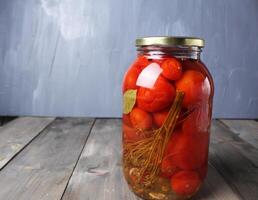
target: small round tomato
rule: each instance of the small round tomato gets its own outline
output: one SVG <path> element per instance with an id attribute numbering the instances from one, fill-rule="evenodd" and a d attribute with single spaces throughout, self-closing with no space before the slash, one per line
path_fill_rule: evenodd
<path id="1" fill-rule="evenodd" d="M 122 125 L 123 135 L 124 140 L 129 141 L 137 141 L 145 138 L 147 136 L 145 135 L 141 132 L 137 130 L 136 129 L 129 126 L 123 123 Z"/>
<path id="2" fill-rule="evenodd" d="M 162 62 L 161 67 L 163 69 L 162 74 L 164 77 L 170 80 L 177 80 L 181 77 L 182 73 L 182 66 L 180 62 L 175 58 L 168 58 L 170 59 L 166 59 Z"/>
<path id="3" fill-rule="evenodd" d="M 123 92 L 124 92 L 129 89 L 137 89 L 136 82 L 141 70 L 137 67 L 134 67 L 134 66 L 130 68 L 127 72 L 124 77 L 123 86 Z"/>
<path id="4" fill-rule="evenodd" d="M 201 155 L 198 155 L 196 150 L 192 148 L 188 148 L 190 149 L 183 150 L 173 155 L 174 156 L 170 159 L 175 163 L 175 165 L 181 169 L 188 170 L 192 170 L 196 169 L 202 165 L 205 161 L 205 152 L 201 152 Z"/>
<path id="5" fill-rule="evenodd" d="M 176 172 L 177 168 L 173 163 L 173 159 L 172 161 L 169 156 L 164 156 L 164 157 L 161 164 L 161 175 L 167 178 L 169 178 Z"/>
<path id="6" fill-rule="evenodd" d="M 181 130 L 180 129 L 176 129 L 171 135 L 165 150 L 165 156 L 171 156 L 171 152 L 174 148 L 178 140 L 178 137 L 181 137 L 182 133 L 183 134 Z"/>
<path id="7" fill-rule="evenodd" d="M 200 187 L 201 181 L 196 171 L 180 171 L 172 176 L 171 180 L 171 184 L 172 190 L 176 193 L 180 195 L 193 195 L 198 189 Z"/>
<path id="8" fill-rule="evenodd" d="M 154 123 L 158 128 L 162 126 L 163 124 L 164 123 L 169 111 L 167 108 L 166 110 L 165 110 L 158 112 L 154 112 L 153 115 L 153 119 Z"/>
<path id="9" fill-rule="evenodd" d="M 200 72 L 192 70 L 188 70 L 186 71 L 185 71 L 180 79 L 176 81 L 176 89 L 180 90 L 185 92 L 183 103 L 183 105 L 186 109 L 189 105 L 192 105 L 196 103 L 197 102 L 202 100 L 202 92 L 204 84 L 205 76 Z"/>
<path id="10" fill-rule="evenodd" d="M 135 128 L 142 130 L 146 130 L 151 129 L 152 125 L 152 116 L 148 113 L 145 111 L 137 107 L 133 109 L 130 114 L 130 119 L 133 126 Z"/>
<path id="11" fill-rule="evenodd" d="M 192 135 L 201 133 L 205 133 L 208 132 L 210 122 L 209 109 L 208 105 L 201 105 L 201 107 L 196 108 L 184 121 L 182 125 L 182 128 L 184 132 Z"/>
<path id="12" fill-rule="evenodd" d="M 139 135 L 138 135 L 136 130 L 133 128 L 129 126 L 124 123 L 122 125 L 123 134 L 123 138 L 126 140 L 130 140 L 134 141 L 139 139 Z"/>
<path id="13" fill-rule="evenodd" d="M 161 110 L 167 107 L 173 102 L 175 95 L 175 90 L 174 86 L 161 76 L 159 76 L 154 85 L 153 88 L 151 88 L 139 87 L 137 94 L 137 105 L 142 109 L 149 112 L 156 112 Z"/>
<path id="14" fill-rule="evenodd" d="M 207 156 L 208 152 L 208 143 L 209 139 L 208 134 L 201 134 L 193 136 L 181 131 L 176 134 L 172 134 L 171 139 L 167 147 L 166 153 L 172 158 L 170 158 L 177 167 L 181 169 L 187 170 L 191 170 L 196 169 L 203 165 L 206 161 Z"/>
<path id="15" fill-rule="evenodd" d="M 147 66 L 151 63 L 146 56 L 140 55 L 142 56 L 139 56 L 133 64 L 133 66 L 135 66 L 141 69 L 141 70 Z"/>
<path id="16" fill-rule="evenodd" d="M 130 115 L 128 114 L 123 114 L 122 121 L 124 123 L 129 126 L 132 126 L 130 118 Z"/>

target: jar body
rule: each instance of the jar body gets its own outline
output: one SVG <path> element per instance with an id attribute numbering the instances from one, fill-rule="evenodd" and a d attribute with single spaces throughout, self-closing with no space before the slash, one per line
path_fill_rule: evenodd
<path id="1" fill-rule="evenodd" d="M 123 84 L 123 118 L 122 122 L 123 140 L 123 165 L 124 175 L 130 187 L 134 193 L 144 199 L 182 199 L 189 198 L 195 194 L 199 189 L 207 173 L 209 140 L 212 109 L 212 104 L 214 89 L 212 78 L 204 64 L 200 61 L 199 52 L 193 56 L 192 52 L 183 53 L 177 50 L 169 51 L 163 51 L 161 47 L 158 52 L 153 50 L 141 51 L 136 59 L 125 74 Z"/>

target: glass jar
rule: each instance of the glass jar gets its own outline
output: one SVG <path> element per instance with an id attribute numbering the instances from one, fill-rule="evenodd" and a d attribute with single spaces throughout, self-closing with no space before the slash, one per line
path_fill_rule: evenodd
<path id="1" fill-rule="evenodd" d="M 214 91 L 214 87 L 212 78 L 206 67 L 200 59 L 200 55 L 201 51 L 204 46 L 204 40 L 199 38 L 185 37 L 148 37 L 136 39 L 136 43 L 138 54 L 137 58 L 129 68 L 124 77 L 123 84 L 123 118 L 122 122 L 123 140 L 123 165 L 124 175 L 130 187 L 135 194 L 144 199 L 166 199 L 170 200 L 179 199 L 187 199 L 194 195 L 199 189 L 207 173 L 209 139 L 212 110 L 212 104 Z"/>

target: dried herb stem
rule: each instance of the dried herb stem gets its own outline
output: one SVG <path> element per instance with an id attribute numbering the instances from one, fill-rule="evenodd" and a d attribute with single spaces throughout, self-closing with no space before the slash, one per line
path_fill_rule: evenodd
<path id="1" fill-rule="evenodd" d="M 184 95 L 184 92 L 177 90 L 175 99 L 171 107 L 164 123 L 160 128 L 152 131 L 143 131 L 139 130 L 140 134 L 144 134 L 146 137 L 143 139 L 135 142 L 129 141 L 125 141 L 124 148 L 124 160 L 125 164 L 132 165 L 139 167 L 139 172 L 140 176 L 137 181 L 138 183 L 142 183 L 147 186 L 151 184 L 155 179 L 158 175 L 160 171 L 160 166 L 162 159 L 164 153 L 168 142 L 173 131 L 176 125 L 182 107 L 182 103 Z"/>

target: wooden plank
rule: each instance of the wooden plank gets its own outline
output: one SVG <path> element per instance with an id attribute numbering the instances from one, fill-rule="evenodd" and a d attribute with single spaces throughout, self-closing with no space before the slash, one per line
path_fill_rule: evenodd
<path id="1" fill-rule="evenodd" d="M 0 170 L 20 151 L 36 136 L 48 125 L 55 119 L 53 118 L 26 117 L 22 117 L 14 120 L 8 123 L 4 126 L 0 128 Z"/>
<path id="2" fill-rule="evenodd" d="M 226 129 L 221 123 L 217 121 L 213 121 L 212 128 L 211 140 L 210 149 L 210 155 L 209 159 L 211 163 L 225 179 L 235 193 L 237 193 L 241 198 L 251 200 L 257 200 L 258 194 L 258 169 L 246 156 L 242 154 L 241 147 L 242 143 L 245 143 L 241 139 L 234 137 L 240 145 L 239 148 L 233 141 L 231 137 L 233 133 Z"/>
<path id="3" fill-rule="evenodd" d="M 98 119 L 96 122 L 79 161 L 62 199 L 65 200 L 116 200 L 124 199 L 129 200 L 137 200 L 134 194 L 129 189 L 125 181 L 122 173 L 121 162 L 121 119 Z"/>
<path id="4" fill-rule="evenodd" d="M 86 141 L 93 123 L 95 119 L 77 119 L 67 118 L 65 119 L 57 119 L 49 126 L 34 140 L 14 159 L 0 172 L 0 199 L 17 200 L 33 200 L 37 199 L 44 200 L 59 200 L 64 192 L 65 188 L 75 166 Z"/>
<path id="5" fill-rule="evenodd" d="M 253 120 L 219 120 L 223 123 L 228 126 L 229 129 L 235 133 L 241 138 L 249 143 L 255 147 L 258 148 L 258 122 L 257 122 Z"/>
<path id="6" fill-rule="evenodd" d="M 224 179 L 213 166 L 209 164 L 208 174 L 203 185 L 200 190 L 193 199 L 196 200 L 210 200 L 208 199 L 217 200 L 241 200 L 241 199 L 231 188 L 225 181 Z"/>
<path id="7" fill-rule="evenodd" d="M 221 142 L 223 141 L 231 144 L 234 148 L 248 159 L 252 164 L 258 168 L 258 149 L 251 145 L 241 138 L 236 134 L 231 131 L 225 124 L 219 121 L 214 121 L 213 123 L 214 127 L 213 125 L 214 136 L 213 139 L 217 141 L 217 142 Z"/>
<path id="8" fill-rule="evenodd" d="M 129 190 L 122 173 L 121 162 L 121 133 L 120 120 L 109 120 L 104 119 L 100 120 L 97 120 L 76 168 L 66 190 L 62 200 L 83 200 L 87 199 L 102 200 L 112 200 L 119 199 L 134 200 L 139 199 Z M 209 170 L 208 177 L 201 190 L 197 195 L 195 199 L 233 200 L 238 200 L 240 199 L 232 190 L 215 168 L 209 165 Z"/>

